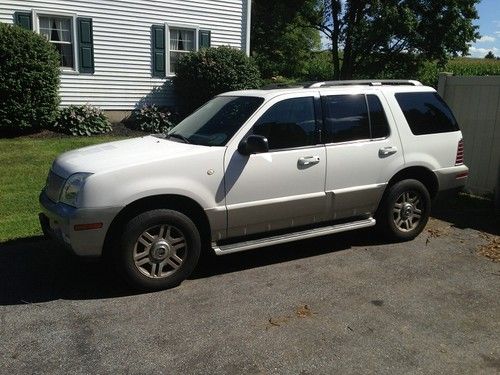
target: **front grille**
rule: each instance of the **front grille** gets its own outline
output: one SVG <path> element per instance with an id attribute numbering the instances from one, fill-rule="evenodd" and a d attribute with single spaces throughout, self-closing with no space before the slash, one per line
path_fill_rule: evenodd
<path id="1" fill-rule="evenodd" d="M 52 201 L 57 203 L 59 201 L 59 197 L 62 189 L 65 182 L 65 179 L 50 171 L 47 180 L 46 188 L 45 191 L 48 198 Z"/>

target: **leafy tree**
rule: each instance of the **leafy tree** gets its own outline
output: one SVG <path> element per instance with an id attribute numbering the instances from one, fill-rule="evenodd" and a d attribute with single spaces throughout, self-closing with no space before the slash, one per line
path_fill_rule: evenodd
<path id="1" fill-rule="evenodd" d="M 310 8 L 307 16 L 308 22 L 327 36 L 331 44 L 335 78 L 348 79 L 354 76 L 366 75 L 377 76 L 398 67 L 403 75 L 409 71 L 416 71 L 423 61 L 437 60 L 443 65 L 449 55 L 467 54 L 470 42 L 479 37 L 476 27 L 471 22 L 478 17 L 476 5 L 480 0 L 442 0 L 438 1 L 420 0 L 318 0 L 314 7 Z"/>
<path id="2" fill-rule="evenodd" d="M 264 78 L 268 78 L 276 76 L 297 77 L 303 75 L 309 61 L 315 57 L 311 51 L 320 49 L 320 37 L 319 32 L 304 21 L 305 12 L 309 13 L 316 3 L 316 0 L 252 0 L 251 53 L 257 63 Z"/>
<path id="3" fill-rule="evenodd" d="M 486 54 L 485 58 L 488 59 L 495 59 L 495 56 L 492 51 L 490 51 Z"/>

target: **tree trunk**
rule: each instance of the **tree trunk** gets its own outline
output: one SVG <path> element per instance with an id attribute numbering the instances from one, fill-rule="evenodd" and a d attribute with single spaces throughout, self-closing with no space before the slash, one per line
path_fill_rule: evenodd
<path id="1" fill-rule="evenodd" d="M 362 17 L 362 13 L 365 5 L 362 0 L 351 0 L 347 8 L 346 20 L 347 26 L 345 35 L 344 50 L 342 68 L 340 74 L 340 79 L 352 79 L 354 70 L 356 54 L 355 47 L 353 44 L 354 34 Z"/>
<path id="2" fill-rule="evenodd" d="M 331 7 L 332 15 L 333 29 L 331 34 L 332 48 L 332 58 L 334 70 L 333 80 L 339 80 L 341 71 L 340 62 L 339 51 L 340 25 L 341 5 L 340 0 L 331 0 Z"/>

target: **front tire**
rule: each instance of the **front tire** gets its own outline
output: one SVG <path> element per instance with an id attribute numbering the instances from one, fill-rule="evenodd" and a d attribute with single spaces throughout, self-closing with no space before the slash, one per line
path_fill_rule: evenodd
<path id="1" fill-rule="evenodd" d="M 430 195 L 426 187 L 419 180 L 408 179 L 398 182 L 390 187 L 388 192 L 380 205 L 377 216 L 377 224 L 379 228 L 388 239 L 399 241 L 406 241 L 414 239 L 422 232 L 428 221 L 431 207 L 431 200 Z"/>
<path id="2" fill-rule="evenodd" d="M 115 252 L 115 259 L 127 282 L 132 286 L 138 289 L 151 291 L 171 288 L 178 285 L 189 276 L 197 265 L 201 250 L 201 244 L 200 233 L 191 219 L 182 213 L 167 209 L 158 209 L 145 212 L 133 218 L 125 225 L 120 243 Z"/>

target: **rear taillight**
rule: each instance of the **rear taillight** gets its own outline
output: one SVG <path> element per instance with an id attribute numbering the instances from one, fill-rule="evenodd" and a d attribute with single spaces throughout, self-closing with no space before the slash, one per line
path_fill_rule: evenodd
<path id="1" fill-rule="evenodd" d="M 464 143 L 462 138 L 458 143 L 455 165 L 459 165 L 464 164 Z"/>

